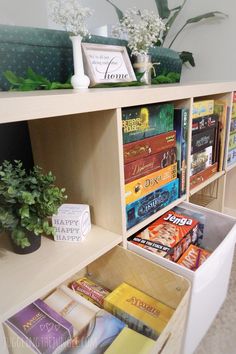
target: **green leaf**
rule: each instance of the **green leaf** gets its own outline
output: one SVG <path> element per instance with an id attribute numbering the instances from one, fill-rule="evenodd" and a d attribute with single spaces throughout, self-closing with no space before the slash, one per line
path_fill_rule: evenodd
<path id="1" fill-rule="evenodd" d="M 163 19 L 168 18 L 170 14 L 170 9 L 168 7 L 168 0 L 155 0 L 156 5 L 158 10 L 159 16 Z"/>
<path id="2" fill-rule="evenodd" d="M 115 10 L 119 20 L 120 21 L 123 19 L 124 15 L 124 14 L 114 3 L 109 0 L 106 0 Z"/>
<path id="3" fill-rule="evenodd" d="M 11 71 L 8 70 L 3 73 L 6 79 L 13 85 L 20 85 L 23 81 L 24 83 L 24 79 L 22 77 L 18 76 Z"/>
<path id="4" fill-rule="evenodd" d="M 27 71 L 27 74 L 28 78 L 35 82 L 37 82 L 45 85 L 49 85 L 50 83 L 50 81 L 41 75 L 38 74 L 33 71 L 32 68 L 29 67 Z"/>
<path id="5" fill-rule="evenodd" d="M 28 218 L 29 216 L 29 207 L 28 205 L 24 205 L 21 209 L 20 207 L 19 213 L 20 211 L 21 218 Z"/>
<path id="6" fill-rule="evenodd" d="M 182 63 L 188 63 L 193 67 L 195 67 L 195 62 L 193 56 L 194 55 L 190 52 L 186 51 L 181 51 L 183 52 L 179 53 L 179 55 L 182 61 Z"/>
<path id="7" fill-rule="evenodd" d="M 210 12 L 200 15 L 196 16 L 196 17 L 191 18 L 186 21 L 186 24 L 189 24 L 196 23 L 204 19 L 206 19 L 216 17 L 227 17 L 229 16 L 224 13 L 217 11 L 212 11 L 214 12 Z"/>

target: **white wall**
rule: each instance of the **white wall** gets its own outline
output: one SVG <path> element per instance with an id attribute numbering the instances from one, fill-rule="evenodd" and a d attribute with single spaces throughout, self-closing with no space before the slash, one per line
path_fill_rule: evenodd
<path id="1" fill-rule="evenodd" d="M 173 49 L 180 51 L 185 50 L 193 52 L 196 63 L 196 68 L 186 67 L 183 70 L 182 81 L 188 82 L 193 81 L 219 81 L 236 80 L 236 43 L 235 39 L 236 27 L 236 0 L 187 0 L 186 5 L 176 21 L 175 26 L 170 34 L 169 41 L 173 35 L 188 18 L 207 12 L 215 10 L 221 11 L 230 15 L 226 20 L 212 20 L 192 25 L 185 29 L 174 44 Z M 46 27 L 52 27 L 52 23 L 47 16 L 47 4 L 49 0 L 0 0 L 0 23 L 19 25 L 23 26 Z M 82 4 L 94 9 L 94 13 L 92 17 L 89 21 L 89 26 L 92 30 L 97 27 L 107 24 L 113 24 L 117 22 L 117 18 L 114 9 L 104 0 L 80 0 Z M 113 0 L 123 11 L 128 7 L 135 7 L 141 8 L 156 9 L 154 0 Z M 179 4 L 184 0 L 169 0 L 169 8 Z"/>
<path id="2" fill-rule="evenodd" d="M 47 11 L 46 4 L 47 0 L 0 0 L 0 24 L 4 24 L 22 26 L 43 27 L 47 27 L 48 22 L 47 17 Z"/>

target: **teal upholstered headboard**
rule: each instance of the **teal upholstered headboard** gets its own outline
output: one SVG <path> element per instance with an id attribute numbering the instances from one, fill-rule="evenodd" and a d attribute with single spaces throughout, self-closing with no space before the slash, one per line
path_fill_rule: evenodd
<path id="1" fill-rule="evenodd" d="M 26 70 L 30 67 L 37 73 L 42 75 L 51 81 L 65 82 L 70 77 L 73 72 L 73 66 L 72 45 L 68 35 L 65 31 L 25 27 L 21 27 L 4 25 L 0 25 L 0 90 L 9 90 L 9 84 L 2 74 L 8 69 L 21 76 L 25 76 Z M 164 48 L 151 48 L 152 61 L 161 63 L 158 67 L 158 72 L 160 73 L 173 71 L 181 74 L 182 64 L 178 54 L 171 50 Z M 127 42 L 123 40 L 98 36 L 93 36 L 85 41 L 95 43 L 119 45 L 125 46 Z"/>

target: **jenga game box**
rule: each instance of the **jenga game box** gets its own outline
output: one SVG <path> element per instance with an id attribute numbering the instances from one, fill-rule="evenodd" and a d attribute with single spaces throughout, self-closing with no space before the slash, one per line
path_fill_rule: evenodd
<path id="1" fill-rule="evenodd" d="M 201 248 L 194 245 L 190 245 L 189 247 L 184 253 L 178 261 L 177 263 L 193 271 L 194 271 L 210 256 L 210 252 L 206 250 Z"/>
<path id="2" fill-rule="evenodd" d="M 161 256 L 169 259 L 176 262 L 189 246 L 191 243 L 195 243 L 197 240 L 198 230 L 198 226 L 199 222 L 195 219 L 175 212 L 174 210 L 170 210 L 158 219 L 156 220 L 140 233 L 131 237 L 127 240 L 137 245 Z"/>

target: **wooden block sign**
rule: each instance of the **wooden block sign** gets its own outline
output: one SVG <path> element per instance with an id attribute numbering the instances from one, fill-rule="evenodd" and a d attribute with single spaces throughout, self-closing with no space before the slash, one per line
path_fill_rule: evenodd
<path id="1" fill-rule="evenodd" d="M 63 204 L 58 210 L 57 214 L 53 215 L 52 220 L 52 225 L 54 226 L 55 230 L 54 240 L 57 241 L 78 242 L 84 239 L 87 233 L 91 230 L 91 226 L 89 206 L 84 204 Z"/>

